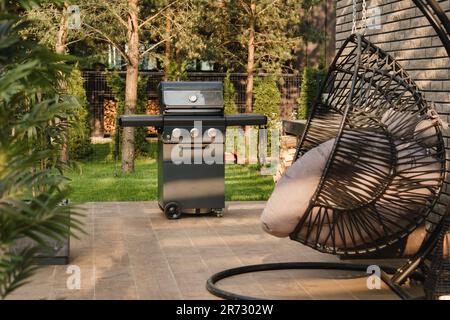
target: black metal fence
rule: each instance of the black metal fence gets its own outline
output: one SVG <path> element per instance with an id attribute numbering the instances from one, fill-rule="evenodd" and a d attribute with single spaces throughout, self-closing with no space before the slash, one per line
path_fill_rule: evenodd
<path id="1" fill-rule="evenodd" d="M 104 124 L 104 116 L 105 100 L 114 99 L 111 89 L 107 86 L 106 76 L 104 71 L 84 71 L 82 72 L 85 83 L 85 88 L 87 97 L 90 107 L 90 123 L 93 136 L 102 137 L 105 135 Z M 299 95 L 299 90 L 301 82 L 301 76 L 293 74 L 283 74 L 277 77 L 282 100 L 280 106 L 280 110 L 281 118 L 285 119 L 290 117 L 293 112 L 297 109 L 297 99 Z M 245 92 L 246 74 L 240 73 L 231 73 L 230 79 L 234 85 L 237 93 L 236 102 L 239 112 L 245 111 Z M 141 74 L 147 76 L 148 80 L 147 87 L 148 100 L 157 100 L 157 89 L 158 85 L 163 79 L 163 72 L 141 71 Z M 188 74 L 188 80 L 195 81 L 223 81 L 226 75 L 225 73 L 196 72 L 192 72 Z M 267 76 L 267 74 L 262 74 L 259 76 Z M 124 76 L 126 72 L 121 72 Z"/>

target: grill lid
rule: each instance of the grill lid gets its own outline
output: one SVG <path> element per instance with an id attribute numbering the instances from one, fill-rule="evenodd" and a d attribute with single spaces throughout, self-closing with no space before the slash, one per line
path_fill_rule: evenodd
<path id="1" fill-rule="evenodd" d="M 161 82 L 159 86 L 159 94 L 160 98 L 161 112 L 168 113 L 178 112 L 185 114 L 190 112 L 195 113 L 203 110 L 210 109 L 208 112 L 221 113 L 223 112 L 223 86 L 222 82 L 190 82 Z"/>

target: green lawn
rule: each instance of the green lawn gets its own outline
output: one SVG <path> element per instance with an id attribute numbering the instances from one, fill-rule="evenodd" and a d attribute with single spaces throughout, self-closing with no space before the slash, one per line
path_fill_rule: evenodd
<path id="1" fill-rule="evenodd" d="M 72 202 L 79 203 L 91 201 L 145 201 L 157 199 L 157 162 L 153 159 L 138 159 L 136 162 L 136 169 L 134 173 L 125 175 L 121 174 L 115 177 L 115 164 L 107 159 L 109 149 L 109 145 L 95 145 L 95 158 L 80 163 L 80 169 L 71 171 L 67 175 L 72 180 L 71 184 L 73 191 L 70 198 Z M 226 195 L 226 200 L 267 200 L 273 190 L 274 184 L 271 176 L 262 176 L 259 171 L 256 165 L 226 165 L 225 172 Z"/>

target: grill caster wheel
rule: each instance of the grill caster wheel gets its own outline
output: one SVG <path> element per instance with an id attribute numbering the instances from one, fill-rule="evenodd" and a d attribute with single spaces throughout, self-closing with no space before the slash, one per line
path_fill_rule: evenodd
<path id="1" fill-rule="evenodd" d="M 221 217 L 219 218 L 223 217 L 223 209 L 213 209 L 213 213 L 215 213 L 217 217 Z"/>
<path id="2" fill-rule="evenodd" d="M 166 204 L 164 208 L 164 213 L 168 219 L 179 219 L 181 216 L 181 211 L 178 205 L 178 204 L 172 202 L 167 204 Z"/>

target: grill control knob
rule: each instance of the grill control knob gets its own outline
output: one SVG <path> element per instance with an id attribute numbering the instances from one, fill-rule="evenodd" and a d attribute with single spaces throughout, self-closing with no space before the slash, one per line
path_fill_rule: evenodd
<path id="1" fill-rule="evenodd" d="M 190 134 L 192 138 L 196 138 L 198 137 L 200 133 L 198 128 L 193 128 L 190 130 Z"/>
<path id="2" fill-rule="evenodd" d="M 178 128 L 176 128 L 172 130 L 172 138 L 179 139 L 181 136 L 181 130 Z"/>
<path id="3" fill-rule="evenodd" d="M 209 138 L 215 138 L 217 135 L 217 130 L 214 128 L 210 128 L 209 130 L 208 128 L 207 134 Z"/>
<path id="4" fill-rule="evenodd" d="M 198 99 L 199 98 L 195 95 L 191 95 L 189 98 L 190 102 L 195 103 Z"/>

